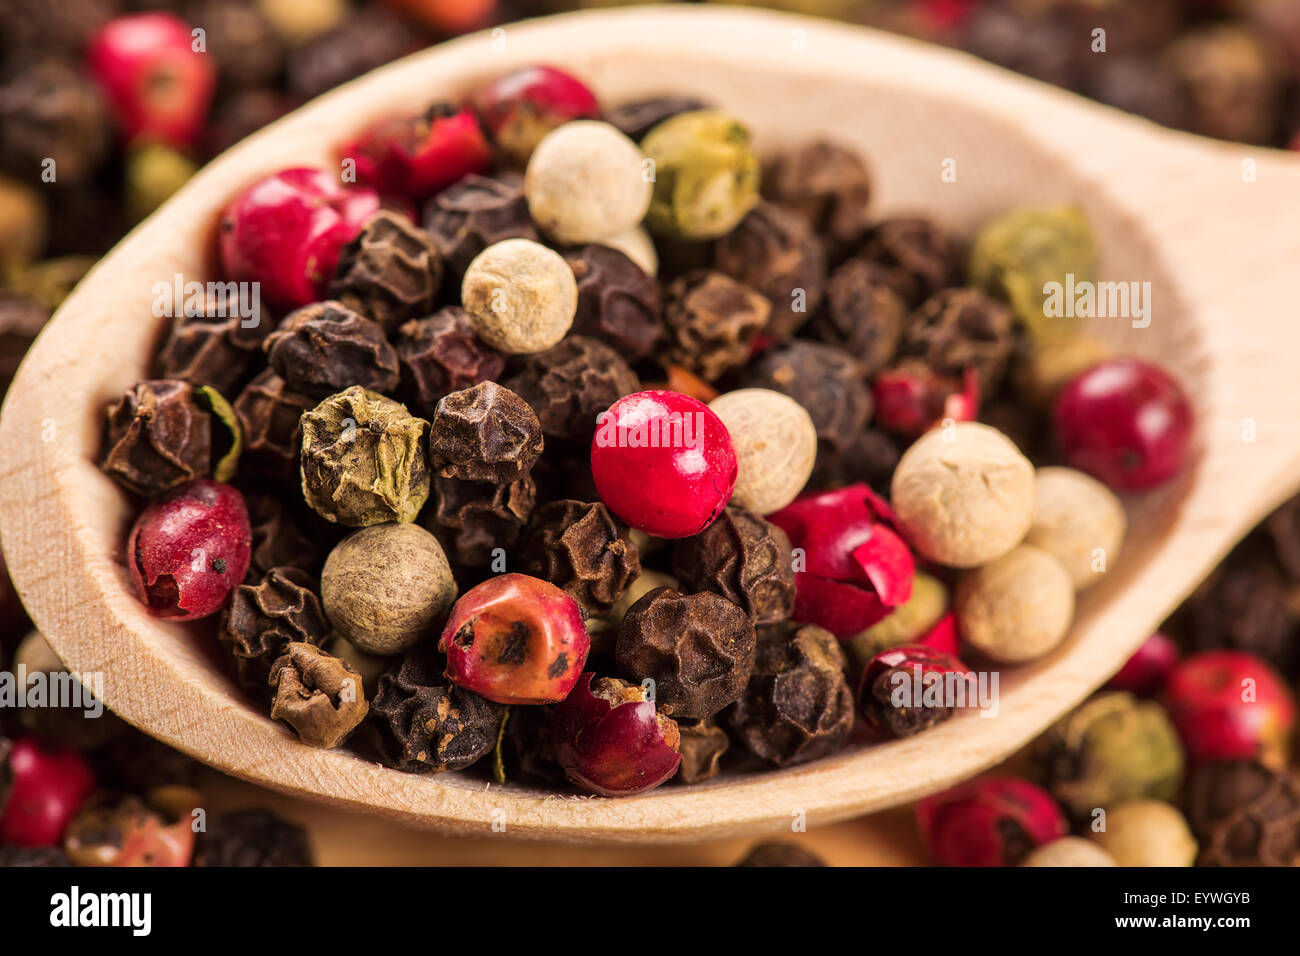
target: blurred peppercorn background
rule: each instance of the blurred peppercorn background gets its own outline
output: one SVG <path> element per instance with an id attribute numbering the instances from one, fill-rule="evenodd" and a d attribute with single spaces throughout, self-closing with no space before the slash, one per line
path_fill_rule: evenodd
<path id="1" fill-rule="evenodd" d="M 456 34 L 515 19 L 581 8 L 631 5 L 606 0 L 0 0 L 0 393 L 7 389 L 23 354 L 50 315 L 91 264 L 213 156 L 307 100 L 394 59 Z M 1290 733 L 1295 714 L 1275 692 L 1261 701 L 1275 710 L 1271 737 L 1232 736 L 1234 701 L 1213 699 L 1214 684 L 1277 674 L 1279 688 L 1293 688 L 1300 673 L 1300 502 L 1288 502 L 1249 536 L 1166 625 L 1166 638 L 1148 643 L 1113 685 L 1136 696 L 1099 697 L 1067 719 L 1090 723 L 1079 739 L 1097 741 L 1096 753 L 1064 752 L 1045 734 L 1036 756 L 1012 762 L 1009 770 L 1034 779 L 1067 810 L 1061 819 L 1010 820 L 993 785 L 929 800 L 920 825 L 932 860 L 946 861 L 941 824 L 971 820 L 1018 839 L 996 847 L 1000 862 L 1018 863 L 1042 840 L 1035 833 L 1087 832 L 1066 798 L 1087 786 L 1086 804 L 1103 803 L 1147 819 L 1156 800 L 1179 806 L 1187 818 L 1168 822 L 1166 850 L 1125 846 L 1116 828 L 1104 848 L 1120 863 L 1177 865 L 1197 851 L 1200 863 L 1300 863 L 1300 796 Z M 1300 149 L 1300 1 L 1288 0 L 769 0 L 750 4 L 869 25 L 947 45 L 1171 127 L 1238 142 Z M 139 800 L 90 805 L 85 832 L 106 816 L 122 826 L 166 826 L 185 804 L 171 791 L 195 786 L 194 767 L 142 735 L 118 725 L 109 741 L 64 740 L 87 752 L 86 766 L 100 785 L 132 791 Z M 252 810 L 222 818 L 193 851 L 194 861 L 264 865 L 307 862 L 311 856 L 300 830 Z M 1105 762 L 1153 745 L 1136 713 L 1164 728 L 1166 710 L 1186 752 L 1187 772 L 1124 788 L 1123 768 Z M 8 668 L 30 624 L 11 587 L 0 556 L 0 668 Z M 2 772 L 12 746 L 33 747 L 31 733 L 57 738 L 69 728 L 27 727 L 7 710 L 0 713 L 0 806 L 13 782 Z M 28 784 L 80 795 L 82 771 L 50 763 L 50 773 Z M 23 851 L 0 844 L 0 863 L 68 860 L 61 850 Z M 748 865 L 801 865 L 800 851 L 767 849 L 752 855 Z M 102 862 L 116 851 L 82 841 L 73 857 Z M 123 58 L 132 37 L 147 37 L 152 54 Z M 916 836 L 901 835 L 898 863 L 916 855 Z M 184 54 L 186 45 L 209 54 L 198 66 Z M 158 772 L 136 778 L 137 763 Z"/>

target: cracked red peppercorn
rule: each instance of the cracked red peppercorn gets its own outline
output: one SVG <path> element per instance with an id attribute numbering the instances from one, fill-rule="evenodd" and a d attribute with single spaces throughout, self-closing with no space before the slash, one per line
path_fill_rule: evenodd
<path id="1" fill-rule="evenodd" d="M 890 737 L 908 737 L 945 721 L 954 715 L 956 705 L 947 693 L 949 689 L 957 689 L 953 678 L 966 682 L 972 675 L 971 670 L 954 655 L 919 644 L 889 649 L 875 656 L 864 669 L 859 683 L 858 696 L 859 713 L 870 725 Z M 968 687 L 960 693 L 973 693 L 973 688 Z M 974 697 L 962 697 L 973 705 Z"/>
<path id="2" fill-rule="evenodd" d="M 572 120 L 597 118 L 600 113 L 599 104 L 590 89 L 574 76 L 554 67 L 541 65 L 527 67 L 496 78 L 475 92 L 472 98 L 477 111 L 503 158 L 508 162 L 522 168 L 541 139 L 553 129 Z"/>
<path id="3" fill-rule="evenodd" d="M 345 161 L 355 162 L 356 183 L 417 202 L 425 199 L 467 175 L 484 172 L 491 162 L 491 149 L 472 110 L 445 103 L 435 103 L 420 115 L 384 120 L 372 126 L 340 151 Z"/>
<path id="4" fill-rule="evenodd" d="M 946 866 L 1014 866 L 1034 848 L 1066 836 L 1066 822 L 1059 806 L 1045 790 L 1027 781 L 1009 778 L 984 778 L 927 798 L 917 804 L 916 813 L 922 836 L 936 862 Z"/>
<path id="5" fill-rule="evenodd" d="M 439 649 L 447 655 L 446 675 L 454 684 L 501 704 L 541 704 L 563 700 L 577 682 L 591 645 L 580 607 L 569 594 L 546 581 L 523 574 L 509 573 L 493 577 L 466 592 L 454 605 L 439 642 Z"/>

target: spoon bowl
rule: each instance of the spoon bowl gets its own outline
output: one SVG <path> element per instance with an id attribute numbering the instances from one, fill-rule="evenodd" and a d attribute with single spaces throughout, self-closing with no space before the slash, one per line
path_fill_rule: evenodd
<path id="1" fill-rule="evenodd" d="M 105 704 L 142 730 L 224 771 L 278 790 L 448 831 L 583 841 L 652 842 L 778 831 L 802 816 L 813 825 L 899 804 L 965 779 L 1011 754 L 1106 680 L 1248 529 L 1300 484 L 1300 335 L 1289 282 L 1300 274 L 1300 161 L 1266 149 L 1209 142 L 1168 131 L 957 54 L 885 34 L 786 15 L 726 8 L 679 6 L 570 14 L 465 37 L 390 65 L 313 102 L 221 155 L 101 261 L 70 296 L 32 349 L 8 395 L 0 425 L 0 534 L 14 583 L 36 623 L 71 671 L 103 673 Z M 1183 382 L 1196 403 L 1198 440 L 1193 463 L 1170 487 L 1129 501 L 1130 537 L 1101 582 L 1083 594 L 1070 638 L 1049 658 L 1003 673 L 995 718 L 967 713 L 913 738 L 848 751 L 804 766 L 721 778 L 622 799 L 572 798 L 455 774 L 416 776 L 386 769 L 344 752 L 312 750 L 243 699 L 218 663 L 206 628 L 156 620 L 129 594 L 122 550 L 134 505 L 96 466 L 105 404 L 144 376 L 167 320 L 154 317 L 155 283 L 215 279 L 215 222 L 223 205 L 252 180 L 289 165 L 333 166 L 335 146 L 381 116 L 413 111 L 438 98 L 455 98 L 504 71 L 538 62 L 557 63 L 585 78 L 606 103 L 665 92 L 692 93 L 733 111 L 749 124 L 764 155 L 825 134 L 861 150 L 872 166 L 878 216 L 921 211 L 963 237 L 1008 208 L 1027 203 L 1074 201 L 1087 211 L 1102 251 L 1102 279 L 1151 282 L 1151 322 L 1143 329 L 1126 319 L 1096 319 L 1089 331 L 1118 349 L 1158 360 Z"/>

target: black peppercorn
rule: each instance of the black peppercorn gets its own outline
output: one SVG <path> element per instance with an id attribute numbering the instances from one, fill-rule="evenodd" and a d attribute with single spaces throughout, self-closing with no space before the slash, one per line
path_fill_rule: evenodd
<path id="1" fill-rule="evenodd" d="M 203 28 L 206 33 L 206 51 L 214 62 L 221 87 L 267 87 L 275 82 L 284 65 L 286 52 L 284 40 L 256 3 L 249 0 L 197 0 L 186 5 L 185 14 L 188 21 Z"/>
<path id="2" fill-rule="evenodd" d="M 243 495 L 249 516 L 252 535 L 251 559 L 246 583 L 255 582 L 275 567 L 296 567 L 312 575 L 319 571 L 328 541 L 317 530 L 318 523 L 301 505 L 272 493 L 256 492 Z"/>
<path id="3" fill-rule="evenodd" d="M 990 4 L 974 10 L 961 27 L 957 41 L 961 49 L 1005 68 L 1057 86 L 1073 89 L 1078 86 L 1080 62 L 1088 49 L 1086 33 L 1079 33 L 1057 18 L 1033 17 L 1004 5 Z"/>
<path id="4" fill-rule="evenodd" d="M 229 89 L 219 92 L 201 136 L 204 155 L 212 156 L 218 155 L 292 110 L 296 104 L 291 98 L 272 89 L 255 87 L 247 89 Z"/>
<path id="5" fill-rule="evenodd" d="M 1292 582 L 1300 583 L 1300 494 L 1281 504 L 1263 523 L 1264 532 L 1271 545 L 1276 562 L 1286 573 Z"/>
<path id="6" fill-rule="evenodd" d="M 424 225 L 442 254 L 447 270 L 447 280 L 457 288 L 470 262 L 488 246 L 506 239 L 519 238 L 537 241 L 539 237 L 530 217 L 523 191 L 523 176 L 513 172 L 504 172 L 496 177 L 468 175 L 435 196 L 424 206 Z"/>
<path id="7" fill-rule="evenodd" d="M 770 842 L 755 845 L 745 857 L 736 863 L 736 867 L 823 867 L 828 866 L 820 857 L 810 851 L 788 843 Z"/>
<path id="8" fill-rule="evenodd" d="M 601 342 L 585 336 L 570 335 L 546 351 L 525 357 L 518 363 L 519 372 L 505 381 L 505 385 L 525 400 L 536 411 L 545 437 L 586 445 L 590 442 L 597 425 L 597 416 L 620 398 L 641 388 L 637 378 L 620 354 Z"/>
<path id="9" fill-rule="evenodd" d="M 753 754 L 779 767 L 823 757 L 840 749 L 850 736 L 854 720 L 854 699 L 844 674 L 846 659 L 837 639 L 829 632 L 814 625 L 781 624 L 762 628 L 759 633 L 752 677 L 738 702 L 724 714 L 725 723 Z"/>
<path id="10" fill-rule="evenodd" d="M 673 572 L 687 590 L 715 592 L 744 609 L 755 625 L 771 624 L 788 618 L 794 606 L 795 583 L 791 545 L 784 531 L 741 507 L 729 506 L 704 532 L 677 542 L 673 554 Z"/>
<path id="11" fill-rule="evenodd" d="M 710 382 L 745 363 L 749 357 L 754 341 L 767 325 L 772 307 L 762 294 L 720 272 L 697 269 L 673 281 L 665 290 L 664 317 L 668 338 L 663 357 L 666 362 L 684 367 Z"/>
<path id="12" fill-rule="evenodd" d="M 711 779 L 719 774 L 721 757 L 729 750 L 729 739 L 725 731 L 710 720 L 678 721 L 679 741 L 678 749 L 682 759 L 676 779 L 686 784 L 692 784 Z"/>
<path id="13" fill-rule="evenodd" d="M 158 353 L 156 362 L 159 377 L 182 380 L 197 386 L 209 385 L 224 395 L 234 395 L 261 359 L 261 346 L 271 326 L 262 313 L 258 302 L 256 316 L 243 317 L 239 303 L 222 291 L 207 295 L 197 308 L 174 319 L 167 339 Z"/>
<path id="14" fill-rule="evenodd" d="M 301 443 L 300 415 L 318 405 L 315 398 L 293 389 L 273 370 L 265 369 L 248 384 L 233 403 L 244 437 L 244 450 L 240 461 L 242 470 L 247 470 L 280 480 L 295 478 L 298 472 Z"/>
<path id="15" fill-rule="evenodd" d="M 352 11 L 337 25 L 302 44 L 290 53 L 287 66 L 288 88 L 292 94 L 304 100 L 314 98 L 344 83 L 418 49 L 422 44 L 420 33 L 409 20 L 380 7 L 368 5 Z"/>
<path id="16" fill-rule="evenodd" d="M 871 231 L 861 253 L 864 258 L 886 267 L 888 284 L 909 306 L 916 306 L 939 290 L 959 284 L 962 276 L 959 253 L 947 235 L 931 221 L 918 218 L 901 218 L 882 221 Z"/>
<path id="17" fill-rule="evenodd" d="M 397 355 L 388 343 L 380 326 L 336 301 L 326 301 L 307 305 L 288 315 L 263 343 L 269 364 L 285 381 L 290 388 L 322 398 L 355 385 L 382 393 L 393 391 L 400 379 Z"/>
<path id="18" fill-rule="evenodd" d="M 122 486 L 138 494 L 151 496 L 209 473 L 212 444 L 211 418 L 207 410 L 200 405 L 193 386 L 181 381 L 158 380 L 141 382 L 130 389 L 108 411 L 102 468 Z"/>
<path id="19" fill-rule="evenodd" d="M 270 668 L 269 683 L 274 695 L 270 717 L 288 724 L 305 744 L 326 749 L 336 747 L 343 743 L 367 713 L 362 676 L 351 664 L 309 643 L 291 642 Z"/>
<path id="20" fill-rule="evenodd" d="M 902 353 L 920 357 L 939 374 L 960 378 L 966 369 L 973 369 L 978 378 L 981 394 L 991 395 L 1001 384 L 1014 344 L 1012 314 L 1006 306 L 974 289 L 954 288 L 940 291 L 925 301 L 907 320 L 902 337 Z"/>
<path id="21" fill-rule="evenodd" d="M 0 868 L 61 867 L 73 867 L 73 862 L 60 848 L 51 846 L 35 847 L 0 845 Z"/>
<path id="22" fill-rule="evenodd" d="M 573 325 L 573 332 L 609 341 L 621 351 L 628 361 L 635 362 L 651 354 L 663 333 L 658 283 L 622 252 L 603 245 L 588 245 L 564 254 L 578 282 L 578 303 Z"/>
<path id="23" fill-rule="evenodd" d="M 602 503 L 563 499 L 545 505 L 534 512 L 520 548 L 522 570 L 563 588 L 590 613 L 597 614 L 608 610 L 641 571 L 638 547 L 628 539 Z"/>
<path id="24" fill-rule="evenodd" d="M 483 382 L 468 388 L 451 393 L 438 402 L 429 429 L 430 466 L 442 477 L 474 481 L 508 484 L 528 473 L 542 452 L 544 443 L 540 421 L 529 404 L 509 389 L 494 382 Z"/>
<path id="25" fill-rule="evenodd" d="M 1231 555 L 1214 578 L 1195 593 L 1188 603 L 1189 643 L 1195 650 L 1230 649 L 1249 652 L 1267 660 L 1285 674 L 1293 674 L 1300 654 L 1296 646 L 1298 622 L 1289 608 L 1282 575 L 1274 564 L 1265 561 L 1253 547 L 1243 546 Z"/>
<path id="26" fill-rule="evenodd" d="M 1199 866 L 1300 866 L 1300 778 L 1292 771 L 1274 769 L 1253 761 L 1241 760 L 1206 763 L 1196 768 L 1188 781 L 1185 798 L 1188 822 L 1200 845 Z"/>
<path id="27" fill-rule="evenodd" d="M 494 749 L 505 708 L 448 682 L 443 675 L 443 660 L 430 643 L 409 650 L 397 667 L 380 677 L 368 725 L 374 732 L 372 740 L 384 764 L 406 772 L 424 773 L 464 769 Z"/>
<path id="28" fill-rule="evenodd" d="M 267 809 L 246 809 L 222 815 L 197 836 L 192 865 L 198 867 L 306 867 L 314 864 L 306 831 L 299 825 L 282 820 Z"/>
<path id="29" fill-rule="evenodd" d="M 868 207 L 871 195 L 870 177 L 864 161 L 856 151 L 839 144 L 818 139 L 779 157 L 764 177 L 764 191 L 772 201 L 795 210 L 806 217 L 816 231 L 836 247 L 844 247 L 859 240 L 868 229 Z"/>
<path id="30" fill-rule="evenodd" d="M 1246 143 L 1269 143 L 1274 140 L 1283 88 L 1283 72 L 1268 39 L 1240 23 L 1216 23 L 1184 34 L 1162 53 L 1162 60 L 1175 77 L 1187 106 L 1187 121 L 1191 131 L 1216 138 Z"/>
<path id="31" fill-rule="evenodd" d="M 689 595 L 664 587 L 652 589 L 630 607 L 624 617 L 616 644 L 615 655 L 619 671 L 632 681 L 654 680 L 656 702 L 675 718 L 708 718 L 736 699 L 744 689 L 753 665 L 754 629 L 746 613 L 734 603 L 710 592 Z"/>
<path id="32" fill-rule="evenodd" d="M 771 203 L 759 202 L 733 230 L 719 239 L 715 246 L 715 268 L 756 290 L 768 299 L 772 310 L 763 334 L 776 341 L 786 341 L 819 309 L 825 292 L 827 276 L 825 247 L 802 215 Z"/>
<path id="33" fill-rule="evenodd" d="M 402 392 L 407 402 L 419 411 L 431 415 L 437 402 L 448 394 L 487 381 L 498 379 L 505 368 L 505 358 L 477 337 L 469 314 L 459 306 L 448 306 L 429 316 L 404 323 L 397 331 L 393 344 L 401 366 Z"/>
<path id="34" fill-rule="evenodd" d="M 509 549 L 514 547 L 533 510 L 537 495 L 535 483 L 529 474 L 509 484 L 466 481 L 434 475 L 432 479 L 430 501 L 422 513 L 421 522 L 426 529 L 435 535 L 453 564 L 475 568 L 487 567 L 498 549 Z"/>
<path id="35" fill-rule="evenodd" d="M 855 257 L 844 263 L 832 274 L 827 287 L 826 308 L 811 321 L 809 331 L 813 337 L 844 350 L 861 362 L 864 374 L 870 375 L 884 367 L 895 355 L 902 332 L 907 306 L 890 285 L 888 269 L 881 264 Z"/>
<path id="36" fill-rule="evenodd" d="M 290 643 L 303 643 L 322 646 L 331 631 L 316 591 L 317 582 L 303 570 L 292 567 L 278 567 L 270 570 L 258 583 L 241 585 L 232 595 L 230 604 L 222 614 L 218 637 L 233 657 L 239 683 L 244 690 L 261 699 L 268 698 L 268 684 L 272 666 L 287 650 Z"/>
<path id="37" fill-rule="evenodd" d="M 37 335 L 49 319 L 52 310 L 35 299 L 6 290 L 0 289 L 0 398 L 6 392 L 25 354 Z"/>
<path id="38" fill-rule="evenodd" d="M 710 108 L 708 103 L 695 97 L 676 95 L 662 95 L 625 102 L 606 111 L 604 120 L 638 143 L 655 125 L 680 113 Z"/>
<path id="39" fill-rule="evenodd" d="M 0 165 L 26 181 L 45 169 L 47 161 L 52 161 L 58 182 L 65 185 L 81 184 L 90 178 L 99 165 L 110 144 L 111 124 L 104 101 L 96 85 L 70 62 L 49 58 L 27 63 L 16 57 L 0 79 L 0 142 L 4 143 Z M 85 229 L 85 222 L 76 225 Z"/>
<path id="40" fill-rule="evenodd" d="M 334 277 L 329 288 L 329 297 L 378 324 L 390 334 L 403 322 L 431 314 L 442 281 L 443 269 L 441 255 L 429 235 L 402 215 L 388 210 L 380 210 L 368 219 L 356 237 L 341 250 Z"/>

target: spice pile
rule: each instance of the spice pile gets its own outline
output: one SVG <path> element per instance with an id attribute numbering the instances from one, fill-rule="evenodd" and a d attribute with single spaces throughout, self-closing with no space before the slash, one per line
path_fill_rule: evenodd
<path id="1" fill-rule="evenodd" d="M 918 733 L 974 701 L 929 700 L 930 689 L 974 686 L 976 671 L 1039 660 L 1066 637 L 1077 592 L 1119 560 L 1126 520 L 1113 490 L 1142 491 L 1172 479 L 1187 461 L 1192 430 L 1190 402 L 1167 372 L 1135 358 L 1109 358 L 1068 320 L 1046 319 L 1044 283 L 1094 277 L 1097 253 L 1083 214 L 1068 206 L 1018 209 L 986 225 L 968 251 L 928 219 L 871 220 L 865 160 L 836 143 L 814 142 L 773 157 L 765 170 L 741 120 L 707 104 L 670 96 L 605 108 L 578 78 L 537 66 L 496 79 L 459 101 L 377 123 L 338 149 L 345 182 L 322 170 L 289 168 L 248 186 L 219 217 L 221 279 L 260 288 L 261 322 L 214 293 L 188 301 L 157 356 L 155 377 L 132 386 L 106 413 L 103 470 L 144 503 L 124 549 L 131 588 L 154 615 L 178 620 L 212 617 L 240 688 L 309 745 L 347 746 L 404 772 L 437 772 L 490 764 L 495 777 L 619 796 L 713 777 L 724 767 L 792 766 L 861 742 Z M 1065 466 L 1034 468 L 1043 455 L 1053 434 Z M 917 698 L 896 693 L 914 677 Z"/>

